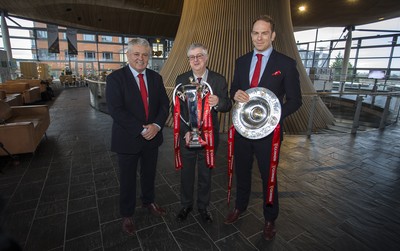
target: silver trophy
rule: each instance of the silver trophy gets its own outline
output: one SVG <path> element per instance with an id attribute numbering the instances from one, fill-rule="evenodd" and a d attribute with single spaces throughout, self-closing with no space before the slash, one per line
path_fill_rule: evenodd
<path id="1" fill-rule="evenodd" d="M 186 104 L 188 111 L 188 122 L 180 114 L 180 118 L 190 129 L 190 140 L 186 147 L 193 148 L 200 148 L 205 145 L 205 141 L 201 137 L 201 133 L 200 129 L 202 126 L 202 121 L 198 118 L 203 118 L 204 111 L 202 101 L 203 99 L 208 93 L 213 94 L 211 87 L 207 82 L 203 81 L 199 83 L 193 81 L 193 78 L 189 78 L 190 84 L 183 85 L 182 83 L 178 84 L 175 88 L 173 92 L 173 103 L 175 107 L 175 98 L 176 96 Z M 201 109 L 197 109 L 200 105 Z M 200 112 L 203 114 L 198 114 Z M 201 97 L 201 100 L 198 98 Z"/>
<path id="2" fill-rule="evenodd" d="M 249 96 L 249 101 L 244 103 L 240 102 L 236 102 L 232 110 L 232 121 L 236 131 L 244 137 L 250 139 L 260 139 L 269 135 L 279 123 L 281 116 L 281 108 L 280 101 L 274 93 L 268 89 L 261 87 L 247 89 L 246 92 Z"/>

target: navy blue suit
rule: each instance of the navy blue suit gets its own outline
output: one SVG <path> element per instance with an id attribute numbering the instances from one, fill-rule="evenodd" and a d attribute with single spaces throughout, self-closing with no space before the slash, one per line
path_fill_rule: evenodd
<path id="1" fill-rule="evenodd" d="M 156 171 L 158 148 L 163 142 L 162 130 L 160 130 L 154 138 L 150 140 L 144 139 L 141 134 L 144 125 L 155 123 L 162 129 L 168 116 L 169 106 L 169 100 L 165 90 L 162 78 L 158 73 L 150 69 L 146 69 L 149 114 L 147 121 L 143 103 L 138 85 L 129 67 L 130 66 L 126 66 L 113 72 L 107 77 L 106 94 L 107 105 L 109 113 L 113 119 L 111 145 L 111 151 L 116 152 L 118 156 L 120 171 L 120 212 L 123 217 L 128 217 L 133 215 L 136 205 L 136 176 L 137 166 L 140 160 L 141 196 L 142 204 L 149 204 L 154 202 L 154 182 Z"/>
<path id="2" fill-rule="evenodd" d="M 275 186 L 273 206 L 266 206 L 266 189 L 268 181 L 271 149 L 273 133 L 261 139 L 253 140 L 245 138 L 238 133 L 235 133 L 235 141 L 234 148 L 236 177 L 237 181 L 236 208 L 242 211 L 246 210 L 249 202 L 249 198 L 251 190 L 251 176 L 252 170 L 253 156 L 255 154 L 263 183 L 264 213 L 265 220 L 274 220 L 278 217 L 279 207 L 278 200 L 277 185 Z M 280 101 L 282 108 L 281 118 L 280 122 L 281 126 L 281 132 L 283 132 L 282 123 L 287 116 L 293 113 L 301 106 L 302 102 L 301 92 L 299 78 L 299 74 L 296 67 L 296 61 L 274 50 L 273 49 L 259 83 L 257 87 L 264 87 L 270 90 L 277 96 Z M 253 52 L 250 52 L 237 59 L 235 65 L 234 78 L 231 86 L 230 93 L 231 99 L 239 89 L 245 91 L 250 88 L 250 82 L 249 78 L 250 68 Z M 283 135 L 281 133 L 281 141 Z"/>

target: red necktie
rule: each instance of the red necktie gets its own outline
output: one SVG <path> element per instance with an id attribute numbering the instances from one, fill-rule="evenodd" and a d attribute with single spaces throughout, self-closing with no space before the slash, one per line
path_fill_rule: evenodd
<path id="1" fill-rule="evenodd" d="M 252 78 L 250 88 L 257 87 L 258 85 L 261 70 L 262 58 L 263 54 L 256 54 L 257 58 L 257 62 L 256 65 Z"/>
<path id="2" fill-rule="evenodd" d="M 146 121 L 148 117 L 148 102 L 147 100 L 148 96 L 147 91 L 144 80 L 143 75 L 144 74 L 138 74 L 139 81 L 140 85 L 140 89 L 141 95 L 145 110 L 146 117 Z"/>

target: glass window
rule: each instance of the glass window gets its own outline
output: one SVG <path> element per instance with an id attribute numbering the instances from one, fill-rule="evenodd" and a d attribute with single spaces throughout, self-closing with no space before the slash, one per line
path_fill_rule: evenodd
<path id="1" fill-rule="evenodd" d="M 95 35 L 91 34 L 83 34 L 83 40 L 86 41 L 95 41 Z"/>
<path id="2" fill-rule="evenodd" d="M 35 59 L 36 61 L 36 57 L 33 57 L 33 55 L 32 50 L 22 49 L 12 49 L 13 58 L 18 59 L 27 59 L 31 60 Z"/>
<path id="3" fill-rule="evenodd" d="M 163 56 L 164 47 L 163 44 L 159 43 L 153 43 L 153 57 L 156 58 L 162 58 Z"/>
<path id="4" fill-rule="evenodd" d="M 357 55 L 361 58 L 370 57 L 389 57 L 390 55 L 391 48 L 389 47 L 385 47 L 381 48 L 373 48 L 375 49 L 368 48 L 360 49 L 359 51 L 359 55 Z"/>
<path id="5" fill-rule="evenodd" d="M 41 30 L 37 30 L 37 38 L 47 38 L 47 31 Z"/>
<path id="6" fill-rule="evenodd" d="M 359 57 L 357 64 L 357 68 L 369 68 L 371 69 L 382 68 L 386 69 L 388 67 L 388 63 L 389 59 L 388 58 L 380 59 L 360 59 Z"/>
<path id="7" fill-rule="evenodd" d="M 33 39 L 26 39 L 14 38 L 10 38 L 10 43 L 12 48 L 18 49 L 22 48 L 27 49 L 34 49 L 35 47 L 35 40 Z"/>
<path id="8" fill-rule="evenodd" d="M 38 56 L 39 60 L 57 60 L 57 55 L 59 54 L 53 53 L 48 53 L 48 50 L 46 49 L 38 49 Z"/>
<path id="9" fill-rule="evenodd" d="M 391 68 L 400 68 L 400 58 L 392 58 L 391 64 Z"/>
<path id="10" fill-rule="evenodd" d="M 34 27 L 33 22 L 28 20 L 18 18 L 14 17 L 11 17 L 12 21 L 7 18 L 6 17 L 6 22 L 8 27 L 23 27 L 30 28 Z"/>
<path id="11" fill-rule="evenodd" d="M 9 28 L 9 36 L 12 37 L 18 37 L 33 38 L 33 31 L 31 30 L 25 29 L 13 28 Z"/>
<path id="12" fill-rule="evenodd" d="M 391 71 L 390 74 L 390 78 L 395 78 L 400 79 L 400 71 Z"/>
<path id="13" fill-rule="evenodd" d="M 394 57 L 400 57 L 400 47 L 398 46 L 399 47 L 394 47 L 393 56 Z"/>
<path id="14" fill-rule="evenodd" d="M 344 49 L 346 46 L 346 41 L 333 41 L 332 47 L 334 48 L 332 49 Z"/>
<path id="15" fill-rule="evenodd" d="M 386 37 L 382 38 L 376 38 L 366 39 L 362 39 L 362 46 L 370 46 L 383 45 L 387 45 L 392 43 L 392 37 Z"/>
<path id="16" fill-rule="evenodd" d="M 95 51 L 85 51 L 84 54 L 85 60 L 86 60 L 90 61 L 95 60 Z"/>
<path id="17" fill-rule="evenodd" d="M 102 55 L 102 59 L 105 61 L 112 61 L 113 57 L 113 53 L 111 52 L 103 52 Z"/>
<path id="18" fill-rule="evenodd" d="M 101 36 L 101 41 L 104 42 L 112 42 L 112 36 Z"/>
<path id="19" fill-rule="evenodd" d="M 64 58 L 70 60 L 76 60 L 77 56 L 78 55 L 72 55 L 68 54 L 68 50 L 65 50 L 64 53 Z"/>

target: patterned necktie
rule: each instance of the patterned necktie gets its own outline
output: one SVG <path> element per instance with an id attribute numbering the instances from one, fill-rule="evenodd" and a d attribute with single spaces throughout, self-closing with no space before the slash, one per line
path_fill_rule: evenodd
<path id="1" fill-rule="evenodd" d="M 258 85 L 261 70 L 262 58 L 263 54 L 256 54 L 257 58 L 257 62 L 256 65 L 252 78 L 250 88 L 257 87 Z"/>
<path id="2" fill-rule="evenodd" d="M 148 100 L 147 102 L 148 96 L 147 91 L 144 80 L 142 72 L 141 74 L 138 74 L 141 95 L 145 110 L 146 117 L 146 121 L 148 118 Z"/>
<path id="3" fill-rule="evenodd" d="M 198 83 L 201 83 L 202 78 L 200 76 L 198 79 L 197 77 Z"/>

